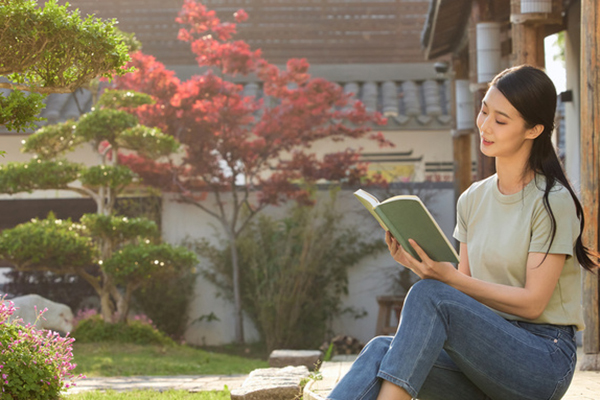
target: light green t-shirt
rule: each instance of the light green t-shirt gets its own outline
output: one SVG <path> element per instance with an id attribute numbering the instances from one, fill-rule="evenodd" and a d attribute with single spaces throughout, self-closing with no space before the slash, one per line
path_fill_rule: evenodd
<path id="1" fill-rule="evenodd" d="M 543 204 L 545 178 L 539 174 L 520 192 L 510 195 L 504 195 L 499 191 L 497 174 L 475 183 L 460 196 L 457 207 L 457 224 L 453 236 L 459 241 L 467 244 L 469 263 L 472 276 L 480 280 L 524 288 L 526 277 L 526 265 L 529 252 L 545 253 L 548 249 L 551 232 L 551 219 Z M 549 201 L 556 220 L 556 235 L 548 253 L 555 254 L 567 254 L 566 260 L 559 281 L 545 310 L 540 317 L 534 320 L 528 320 L 494 310 L 506 319 L 560 325 L 576 325 L 578 330 L 584 329 L 582 306 L 581 268 L 574 256 L 575 245 L 580 229 L 574 202 L 568 190 L 557 182 L 549 194 Z"/>

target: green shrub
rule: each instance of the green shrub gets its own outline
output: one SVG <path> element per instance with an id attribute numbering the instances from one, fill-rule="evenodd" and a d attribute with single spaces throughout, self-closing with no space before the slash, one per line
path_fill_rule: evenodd
<path id="1" fill-rule="evenodd" d="M 68 388 L 70 384 L 63 381 L 65 379 L 73 379 L 71 372 L 76 366 L 71 363 L 72 355 L 72 344 L 74 339 L 60 337 L 57 332 L 37 330 L 30 326 L 20 326 L 10 319 L 15 310 L 14 305 L 0 297 L 0 398 L 11 400 L 35 400 L 58 399 L 63 388 Z"/>
<path id="2" fill-rule="evenodd" d="M 142 344 L 175 345 L 174 341 L 164 334 L 152 326 L 144 322 L 135 320 L 126 322 L 119 322 L 115 323 L 105 322 L 100 315 L 95 315 L 87 319 L 80 321 L 74 330 L 73 335 L 80 343 L 103 342 L 112 342 Z"/>
<path id="3" fill-rule="evenodd" d="M 162 332 L 177 340 L 182 339 L 188 324 L 188 312 L 191 300 L 194 294 L 194 288 L 196 280 L 196 274 L 191 271 L 186 269 L 179 276 L 175 276 L 158 281 L 152 281 L 134 293 L 134 300 L 135 308 L 138 309 L 152 320 L 154 325 Z"/>
<path id="4" fill-rule="evenodd" d="M 332 318 L 340 313 L 341 296 L 347 293 L 348 269 L 367 256 L 385 248 L 384 241 L 365 241 L 359 231 L 353 227 L 344 226 L 343 214 L 335 209 L 335 195 L 330 201 L 321 201 L 318 207 L 294 206 L 285 219 L 277 220 L 261 215 L 240 235 L 236 243 L 239 252 L 242 307 L 244 311 L 253 321 L 269 351 L 276 348 L 318 348 L 326 337 L 328 324 Z M 203 271 L 206 278 L 217 285 L 227 297 L 232 298 L 232 271 L 229 247 L 216 248 L 205 241 L 198 244 L 197 251 L 209 260 L 212 269 Z"/>

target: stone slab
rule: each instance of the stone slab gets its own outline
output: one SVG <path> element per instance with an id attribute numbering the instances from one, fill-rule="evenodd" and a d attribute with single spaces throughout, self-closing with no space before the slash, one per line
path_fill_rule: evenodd
<path id="1" fill-rule="evenodd" d="M 290 366 L 283 368 L 268 368 L 253 370 L 240 388 L 231 391 L 231 400 L 290 400 L 300 397 L 302 389 L 301 384 L 303 380 L 309 376 L 308 368 L 304 366 Z"/>
<path id="2" fill-rule="evenodd" d="M 320 350 L 287 350 L 284 349 L 280 350 L 273 350 L 269 357 L 269 366 L 275 368 L 280 368 L 288 366 L 305 366 L 310 370 L 314 370 L 319 364 L 323 354 Z"/>

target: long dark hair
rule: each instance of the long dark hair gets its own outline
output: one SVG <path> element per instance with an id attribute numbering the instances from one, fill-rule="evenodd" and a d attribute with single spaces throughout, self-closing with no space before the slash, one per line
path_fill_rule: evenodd
<path id="1" fill-rule="evenodd" d="M 531 171 L 544 175 L 547 184 L 544 190 L 543 203 L 551 219 L 551 231 L 550 243 L 546 257 L 548 253 L 556 234 L 556 220 L 548 199 L 549 194 L 557 181 L 570 192 L 576 207 L 577 216 L 580 222 L 580 233 L 577 239 L 575 249 L 577 260 L 582 267 L 589 271 L 599 267 L 592 257 L 598 257 L 598 253 L 587 248 L 583 244 L 581 239 L 584 228 L 584 215 L 582 206 L 570 184 L 563 169 L 551 140 L 554 124 L 557 101 L 557 95 L 555 87 L 550 78 L 541 70 L 525 64 L 504 70 L 495 77 L 490 84 L 498 89 L 521 115 L 525 121 L 526 127 L 530 129 L 539 124 L 543 125 L 544 131 L 534 140 L 525 173 Z"/>

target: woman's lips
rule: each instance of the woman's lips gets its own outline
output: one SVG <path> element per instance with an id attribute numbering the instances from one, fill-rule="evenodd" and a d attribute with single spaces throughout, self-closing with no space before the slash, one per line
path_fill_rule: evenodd
<path id="1" fill-rule="evenodd" d="M 492 144 L 494 143 L 490 141 L 489 141 L 482 137 L 482 144 L 486 146 L 488 146 Z"/>

